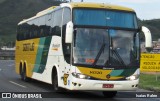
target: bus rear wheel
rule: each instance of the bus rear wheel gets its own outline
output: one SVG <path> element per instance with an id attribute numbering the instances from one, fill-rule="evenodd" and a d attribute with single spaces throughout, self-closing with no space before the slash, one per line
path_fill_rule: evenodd
<path id="1" fill-rule="evenodd" d="M 23 79 L 23 71 L 21 66 L 19 72 L 20 70 L 20 75 L 22 81 Z"/>
<path id="2" fill-rule="evenodd" d="M 108 98 L 112 98 L 116 96 L 117 92 L 118 91 L 103 91 L 103 95 Z"/>
<path id="3" fill-rule="evenodd" d="M 23 68 L 21 71 L 20 75 L 22 80 L 28 82 L 30 80 L 26 75 L 26 68 Z"/>

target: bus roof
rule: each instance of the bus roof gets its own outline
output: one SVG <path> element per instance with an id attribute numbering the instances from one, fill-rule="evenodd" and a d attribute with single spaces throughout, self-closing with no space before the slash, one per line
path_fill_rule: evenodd
<path id="1" fill-rule="evenodd" d="M 37 13 L 36 15 L 30 18 L 26 19 L 22 20 L 24 21 L 19 22 L 19 24 L 18 25 L 23 23 L 27 21 L 29 21 L 33 19 L 44 15 L 48 13 L 53 11 L 57 6 L 53 6 L 51 7 L 50 7 Z"/>
<path id="2" fill-rule="evenodd" d="M 50 7 L 44 10 L 37 13 L 36 16 L 40 16 L 45 14 L 49 12 L 50 11 L 51 11 L 58 6 L 53 6 L 51 7 Z"/>
<path id="3" fill-rule="evenodd" d="M 134 10 L 130 8 L 121 6 L 114 5 L 110 4 L 102 3 L 94 3 L 80 2 L 72 2 L 74 3 L 69 3 L 73 9 L 74 8 L 78 7 L 81 8 L 101 8 L 106 9 L 119 10 L 129 11 L 134 12 Z"/>
<path id="4" fill-rule="evenodd" d="M 121 6 L 114 5 L 110 4 L 102 3 L 94 3 L 80 2 L 74 2 L 70 3 L 64 3 L 60 4 L 60 7 L 58 6 L 53 6 L 46 9 L 37 13 L 36 15 L 28 19 L 24 19 L 23 21 L 19 22 L 19 24 L 18 25 L 33 19 L 37 17 L 42 16 L 48 13 L 53 11 L 56 7 L 59 7 L 59 8 L 62 7 L 78 8 L 94 8 L 105 9 L 116 10 L 129 11 L 134 12 L 134 10 L 133 9 Z"/>

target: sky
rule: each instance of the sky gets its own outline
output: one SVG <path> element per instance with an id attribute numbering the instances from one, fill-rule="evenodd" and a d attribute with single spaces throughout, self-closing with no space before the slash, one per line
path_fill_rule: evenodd
<path id="1" fill-rule="evenodd" d="M 138 18 L 140 18 L 142 20 L 158 19 L 160 19 L 160 0 L 83 0 L 85 2 L 96 2 L 103 3 L 107 3 L 123 6 L 128 7 L 134 9 L 136 11 Z M 80 2 L 81 0 L 71 0 L 75 2 Z"/>

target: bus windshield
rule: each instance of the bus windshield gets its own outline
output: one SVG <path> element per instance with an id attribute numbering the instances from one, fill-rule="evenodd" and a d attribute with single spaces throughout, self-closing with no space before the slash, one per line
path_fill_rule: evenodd
<path id="1" fill-rule="evenodd" d="M 95 9 L 74 9 L 73 12 L 73 21 L 76 26 L 75 27 L 74 39 L 73 56 L 73 60 L 74 64 L 85 65 L 89 65 L 93 67 L 98 66 L 106 67 L 110 66 L 111 68 L 114 67 L 119 66 L 117 67 L 124 66 L 122 67 L 130 66 L 134 66 L 138 67 L 139 65 L 139 36 L 137 33 L 137 23 L 136 14 L 131 12 L 114 11 Z"/>
<path id="2" fill-rule="evenodd" d="M 77 28 L 77 33 L 75 34 L 75 38 L 74 53 L 73 51 L 74 55 L 74 63 L 77 64 L 81 64 L 92 65 L 94 62 L 98 54 L 98 53 L 101 55 L 98 58 L 97 64 L 95 65 L 102 65 L 106 62 L 105 61 L 109 59 L 109 40 L 108 42 L 109 38 L 108 33 L 105 29 L 100 29 L 84 28 Z M 100 51 L 101 47 L 102 48 L 102 52 L 99 52 Z M 105 46 L 102 46 L 103 45 Z"/>
<path id="3" fill-rule="evenodd" d="M 117 30 L 109 29 L 111 30 L 106 29 L 86 28 L 76 28 L 77 31 L 74 37 L 75 42 L 74 43 L 73 54 L 74 64 L 88 65 L 93 66 L 102 66 L 104 67 L 110 65 L 111 67 L 120 66 L 138 66 L 138 61 L 135 61 L 139 58 L 138 54 L 139 50 L 138 36 L 135 31 L 131 31 Z"/>
<path id="4" fill-rule="evenodd" d="M 124 28 L 137 29 L 138 27 L 137 25 L 136 14 L 132 12 L 113 11 L 112 9 L 112 11 L 108 10 L 92 9 L 74 9 L 73 12 L 73 21 L 75 25 L 80 25 L 97 26 L 114 27 L 120 28 Z"/>

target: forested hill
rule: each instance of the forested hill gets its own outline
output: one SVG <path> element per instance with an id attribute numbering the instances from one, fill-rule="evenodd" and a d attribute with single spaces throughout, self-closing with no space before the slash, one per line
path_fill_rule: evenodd
<path id="1" fill-rule="evenodd" d="M 154 40 L 158 41 L 156 40 L 160 38 L 160 19 L 154 19 L 152 20 L 145 20 L 141 21 L 141 25 L 143 25 L 149 28 L 152 34 L 153 40 Z"/>
<path id="2" fill-rule="evenodd" d="M 28 18 L 35 15 L 36 13 L 45 9 L 49 7 L 58 5 L 62 2 L 59 0 L 0 0 L 0 41 L 14 41 L 15 39 L 16 33 L 16 29 L 18 22 L 19 22 L 24 19 Z"/>
<path id="3" fill-rule="evenodd" d="M 18 23 L 19 22 L 24 19 L 28 18 L 35 15 L 38 12 L 47 8 L 51 6 L 59 5 L 62 2 L 60 1 L 65 1 L 63 0 L 0 0 L 0 42 L 9 41 L 15 41 L 16 32 L 16 28 Z M 140 21 L 141 25 L 145 25 L 145 26 L 149 27 L 153 35 L 153 39 L 156 40 L 159 38 L 160 38 L 160 19 L 155 19 L 157 20 L 148 20 Z"/>

